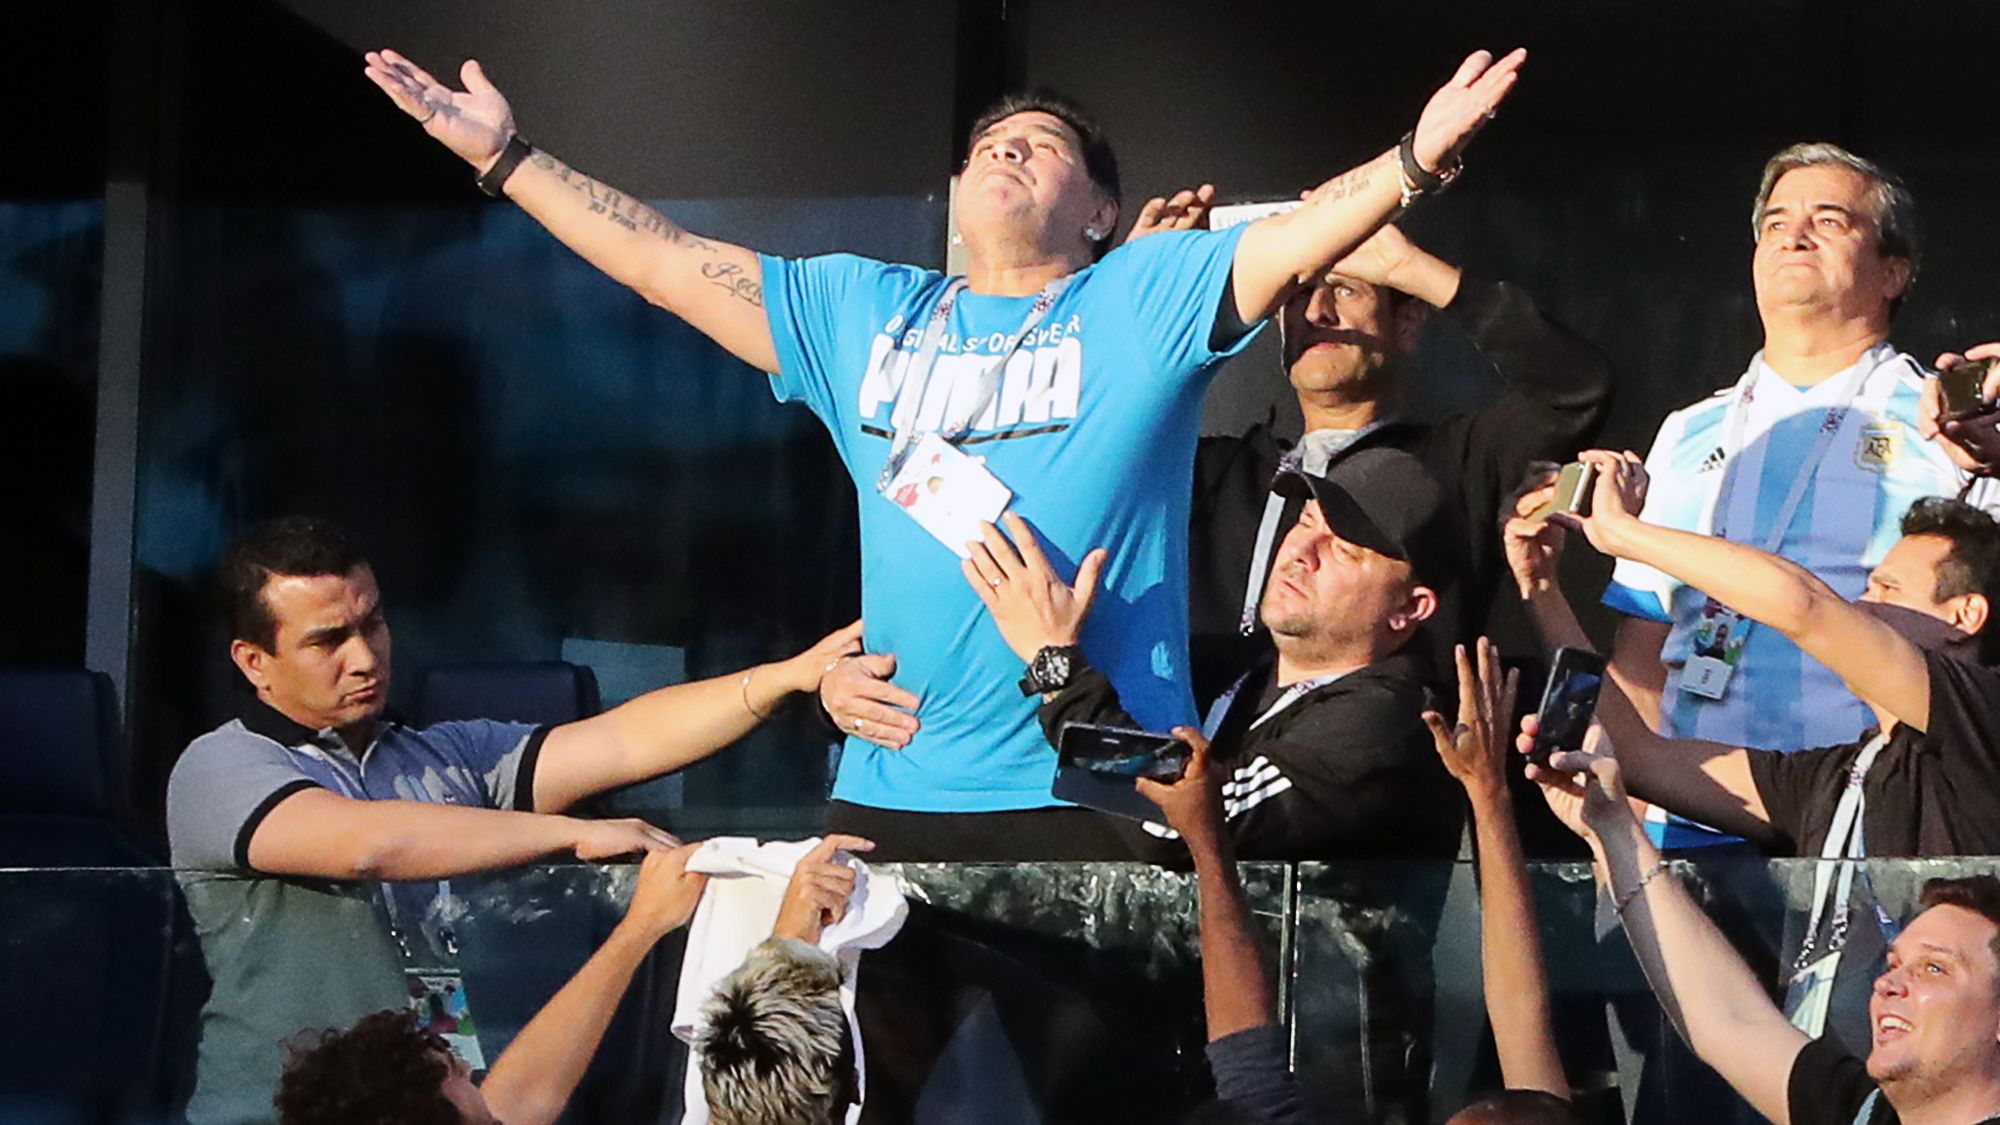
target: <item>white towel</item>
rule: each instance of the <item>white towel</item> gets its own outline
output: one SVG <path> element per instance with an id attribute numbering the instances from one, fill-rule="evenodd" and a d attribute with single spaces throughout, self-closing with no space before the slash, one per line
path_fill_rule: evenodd
<path id="1" fill-rule="evenodd" d="M 819 839 L 760 843 L 749 837 L 719 837 L 705 842 L 690 858 L 686 869 L 712 876 L 690 926 L 671 1027 L 677 1037 L 691 1045 L 700 1022 L 700 1010 L 722 978 L 741 965 L 751 950 L 769 937 L 795 865 L 819 843 Z M 904 892 L 895 879 L 871 878 L 867 865 L 843 852 L 837 855 L 857 871 L 856 885 L 846 916 L 823 932 L 818 947 L 840 960 L 843 976 L 841 1000 L 848 1019 L 861 1095 L 866 1098 L 861 1032 L 855 1018 L 854 985 L 860 952 L 882 947 L 900 930 L 909 910 Z M 685 1085 L 683 1125 L 704 1125 L 709 1119 L 698 1060 L 690 1057 Z M 848 1125 L 859 1122 L 860 1106 L 848 1109 Z"/>

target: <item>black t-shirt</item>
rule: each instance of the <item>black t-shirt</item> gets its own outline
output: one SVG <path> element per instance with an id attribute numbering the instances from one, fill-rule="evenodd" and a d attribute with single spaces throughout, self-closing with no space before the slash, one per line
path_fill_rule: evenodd
<path id="1" fill-rule="evenodd" d="M 1867 1074 L 1865 1063 L 1830 1040 L 1816 1039 L 1806 1045 L 1796 1058 L 1788 1079 L 1787 1100 L 1791 1125 L 1853 1125 L 1864 1103 L 1879 1087 Z M 1885 1098 L 1878 1098 L 1864 1125 L 1900 1125 L 1900 1116 Z M 1978 1125 L 1994 1125 L 2000 1117 L 1988 1117 Z"/>
<path id="2" fill-rule="evenodd" d="M 2000 672 L 1935 653 L 1926 653 L 1930 684 L 1930 716 L 1924 732 L 1900 723 L 1865 778 L 1865 837 L 1869 855 L 1883 857 L 2000 854 L 2000 736 Z M 1793 855 L 1819 855 L 1850 770 L 1870 735 L 1848 745 L 1789 753 L 1749 750 L 1749 772 L 1768 813 L 1778 846 Z"/>

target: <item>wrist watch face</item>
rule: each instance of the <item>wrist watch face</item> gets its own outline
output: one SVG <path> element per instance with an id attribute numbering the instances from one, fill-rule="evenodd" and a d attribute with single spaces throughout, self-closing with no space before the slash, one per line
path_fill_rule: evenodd
<path id="1" fill-rule="evenodd" d="M 1034 665 L 1035 679 L 1044 687 L 1053 688 L 1065 686 L 1071 675 L 1071 661 L 1069 652 L 1050 646 L 1038 653 Z"/>

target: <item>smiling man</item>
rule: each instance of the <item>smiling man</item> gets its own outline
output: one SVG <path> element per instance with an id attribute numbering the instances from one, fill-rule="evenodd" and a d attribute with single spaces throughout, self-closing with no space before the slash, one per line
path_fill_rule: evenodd
<path id="1" fill-rule="evenodd" d="M 680 317 L 771 379 L 776 398 L 808 406 L 827 428 L 858 494 L 867 658 L 840 662 L 822 696 L 846 733 L 827 828 L 873 838 L 886 860 L 1085 858 L 1106 848 L 1094 819 L 1050 796 L 1053 771 L 1029 704 L 1013 691 L 1013 658 L 956 572 L 969 540 L 1004 507 L 1023 513 L 1071 560 L 1095 544 L 1114 549 L 1102 610 L 1084 647 L 1123 679 L 1133 713 L 1159 728 L 1193 719 L 1187 660 L 1186 579 L 1188 500 L 1203 392 L 1219 361 L 1241 348 L 1302 277 L 1317 275 L 1419 196 L 1443 186 L 1462 148 L 1510 91 L 1526 53 L 1474 53 L 1428 102 L 1404 142 L 1324 184 L 1303 208 L 1231 231 L 1164 234 L 1104 252 L 1120 211 L 1118 164 L 1101 130 L 1074 105 L 1054 95 L 1007 98 L 973 128 L 955 205 L 969 263 L 964 276 L 839 254 L 788 261 L 692 234 L 648 206 L 529 146 L 517 133 L 509 105 L 475 62 L 462 68 L 463 92 L 450 89 L 397 53 L 369 52 L 366 74 L 431 135 L 474 167 L 484 188 L 505 195 L 603 272 Z"/>
<path id="2" fill-rule="evenodd" d="M 1919 427 L 1926 369 L 1887 341 L 1891 322 L 1915 278 L 1919 261 L 1913 199 L 1896 175 L 1835 145 L 1818 143 L 1788 147 L 1767 163 L 1753 208 L 1752 277 L 1765 343 L 1736 384 L 1667 417 L 1645 462 L 1653 482 L 1643 515 L 1648 522 L 1755 546 L 1803 566 L 1847 600 L 1862 594 L 1870 571 L 1896 543 L 1900 517 L 1920 496 L 1957 495 L 1968 479 L 1939 445 L 1925 441 Z M 1621 561 L 1603 601 L 1624 615 L 1613 649 L 1611 674 L 1654 727 L 1666 736 L 1774 749 L 1829 745 L 1852 738 L 1870 723 L 1868 710 L 1832 673 L 1775 629 L 1749 627 L 1727 600 L 1636 560 Z M 1654 826 L 1657 837 L 1671 846 L 1697 846 L 1727 839 L 1678 821 Z M 1713 637 L 1727 627 L 1727 654 L 1701 653 L 1698 637 Z"/>
<path id="3" fill-rule="evenodd" d="M 1660 1002 L 1693 1050 L 1766 1118 L 1782 1125 L 1970 1125 L 2000 1121 L 2000 881 L 1989 875 L 1929 880 L 1920 895 L 1920 910 L 1891 945 L 1886 970 L 1876 978 L 1868 1006 L 1870 1028 L 1865 1062 L 1830 1038 L 1810 1038 L 1788 1020 L 1732 946 L 1678 882 L 1634 815 L 1607 740 L 1591 740 L 1584 751 L 1558 755 L 1551 770 L 1531 772 L 1550 795 L 1551 807 L 1592 846 L 1597 870 Z"/>

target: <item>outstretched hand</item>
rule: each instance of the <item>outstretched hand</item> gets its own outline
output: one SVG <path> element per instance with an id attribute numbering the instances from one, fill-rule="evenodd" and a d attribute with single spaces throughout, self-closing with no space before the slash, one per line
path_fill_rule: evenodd
<path id="1" fill-rule="evenodd" d="M 1002 517 L 1008 532 L 1004 535 L 990 523 L 982 523 L 982 540 L 968 544 L 971 556 L 961 564 L 966 579 L 986 606 L 1007 645 L 1024 660 L 1031 660 L 1043 647 L 1076 645 L 1097 590 L 1100 574 L 1108 556 L 1102 548 L 1089 551 L 1079 565 L 1074 583 L 1065 582 L 1055 571 L 1039 544 L 1035 531 L 1020 516 L 1010 511 Z"/>
<path id="2" fill-rule="evenodd" d="M 1431 731 L 1439 756 L 1448 770 L 1473 797 L 1504 794 L 1506 787 L 1505 773 L 1509 750 L 1507 735 L 1518 687 L 1518 669 L 1501 674 L 1497 651 L 1486 637 L 1477 639 L 1477 670 L 1463 645 L 1455 646 L 1459 699 L 1457 724 L 1449 727 L 1440 713 L 1427 710 L 1422 717 Z"/>
<path id="3" fill-rule="evenodd" d="M 1412 146 L 1415 157 L 1424 169 L 1435 171 L 1448 166 L 1475 134 L 1492 119 L 1517 80 L 1528 53 L 1522 47 L 1497 60 L 1489 51 L 1476 51 L 1464 61 L 1449 81 L 1431 96 L 1418 121 Z"/>
<path id="4" fill-rule="evenodd" d="M 481 172 L 497 158 L 517 129 L 510 108 L 498 89 L 488 80 L 477 60 L 467 60 L 459 70 L 463 91 L 451 90 L 418 65 L 390 49 L 365 52 L 365 73 L 398 107 L 422 124 L 424 131 Z"/>
<path id="5" fill-rule="evenodd" d="M 1216 187 L 1206 183 L 1195 189 L 1183 189 L 1168 197 L 1155 197 L 1147 201 L 1141 209 L 1126 239 L 1128 243 L 1151 234 L 1169 231 L 1208 229 L 1210 210 L 1214 204 Z"/>

